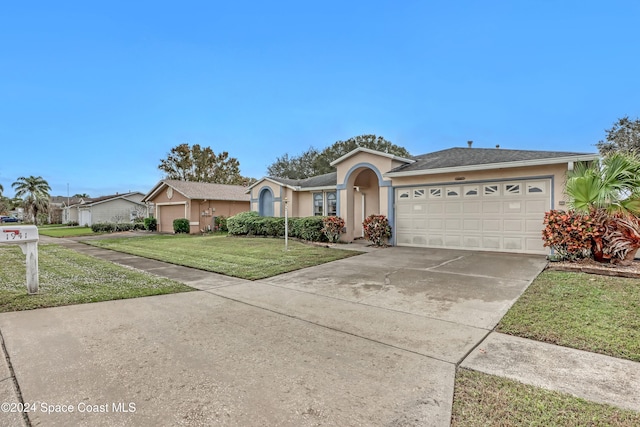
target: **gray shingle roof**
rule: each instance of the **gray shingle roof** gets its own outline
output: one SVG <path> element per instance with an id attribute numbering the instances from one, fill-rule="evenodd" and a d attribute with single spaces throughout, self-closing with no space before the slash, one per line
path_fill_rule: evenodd
<path id="1" fill-rule="evenodd" d="M 280 183 L 294 187 L 306 188 L 323 187 L 329 187 L 337 185 L 337 171 L 329 173 L 304 179 L 297 180 L 274 177 L 269 177 L 269 179 L 276 181 Z"/>
<path id="2" fill-rule="evenodd" d="M 467 148 L 457 147 L 412 157 L 417 162 L 397 167 L 390 172 L 403 172 L 436 169 L 451 168 L 465 166 L 505 163 L 532 160 L 537 160 L 576 156 L 592 155 L 593 153 L 562 152 L 550 151 L 517 150 L 507 149 L 485 148 Z"/>
<path id="3" fill-rule="evenodd" d="M 250 195 L 245 193 L 248 188 L 238 185 L 232 185 L 208 183 L 173 180 L 163 180 L 161 182 L 172 187 L 179 192 L 188 198 L 193 199 L 223 200 L 232 201 L 250 201 Z"/>

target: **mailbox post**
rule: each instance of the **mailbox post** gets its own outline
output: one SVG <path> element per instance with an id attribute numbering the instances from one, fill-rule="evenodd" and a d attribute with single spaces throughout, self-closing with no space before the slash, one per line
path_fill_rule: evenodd
<path id="1" fill-rule="evenodd" d="M 39 236 L 37 227 L 32 225 L 25 226 L 6 226 L 0 227 L 0 244 L 16 244 L 20 246 L 23 253 L 26 257 L 26 279 L 27 289 L 29 294 L 37 294 L 39 284 L 38 267 L 38 244 Z"/>

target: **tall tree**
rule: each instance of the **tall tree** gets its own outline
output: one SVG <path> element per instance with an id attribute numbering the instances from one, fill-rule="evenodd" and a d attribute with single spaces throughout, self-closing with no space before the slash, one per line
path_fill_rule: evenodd
<path id="1" fill-rule="evenodd" d="M 322 174 L 332 172 L 336 169 L 329 164 L 335 160 L 359 147 L 370 149 L 406 158 L 410 156 L 409 152 L 403 147 L 394 144 L 382 137 L 370 134 L 353 137 L 345 141 L 338 141 L 322 151 L 316 160 L 314 166 L 318 174 Z"/>
<path id="2" fill-rule="evenodd" d="M 630 120 L 627 115 L 616 122 L 611 129 L 606 130 L 606 137 L 604 141 L 599 141 L 596 145 L 602 155 L 606 155 L 615 152 L 633 152 L 640 153 L 640 119 Z"/>
<path id="3" fill-rule="evenodd" d="M 75 198 L 90 198 L 90 196 L 86 193 L 78 193 L 72 196 Z"/>
<path id="4" fill-rule="evenodd" d="M 51 189 L 47 181 L 40 176 L 36 177 L 31 176 L 27 177 L 20 177 L 11 185 L 15 189 L 16 197 L 23 198 L 23 203 L 27 212 L 33 215 L 35 225 L 37 226 L 38 217 L 38 213 L 47 211 L 50 198 L 49 193 Z"/>
<path id="5" fill-rule="evenodd" d="M 331 162 L 359 147 L 361 147 L 383 152 L 403 157 L 410 157 L 409 152 L 404 148 L 394 144 L 381 137 L 374 135 L 361 135 L 349 139 L 345 141 L 338 141 L 326 148 L 320 151 L 312 147 L 305 152 L 298 156 L 291 157 L 287 154 L 277 158 L 275 162 L 268 167 L 267 172 L 270 176 L 293 179 L 302 179 L 335 171 L 335 168 L 330 165 Z"/>
<path id="6" fill-rule="evenodd" d="M 216 155 L 210 147 L 202 147 L 198 144 L 191 145 L 184 143 L 172 148 L 166 159 L 161 159 L 160 164 L 158 168 L 165 173 L 167 179 L 225 184 L 230 184 L 241 185 L 249 179 L 240 175 L 239 162 L 236 158 L 230 157 L 226 151 Z"/>
<path id="7" fill-rule="evenodd" d="M 268 167 L 267 172 L 269 176 L 292 179 L 303 179 L 312 176 L 318 175 L 318 174 L 315 168 L 315 164 L 320 153 L 315 148 L 311 147 L 308 150 L 296 157 L 291 157 L 287 154 L 277 158 L 275 162 Z"/>

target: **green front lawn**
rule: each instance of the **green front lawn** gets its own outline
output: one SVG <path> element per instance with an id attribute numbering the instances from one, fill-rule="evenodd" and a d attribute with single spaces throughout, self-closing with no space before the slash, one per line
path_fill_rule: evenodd
<path id="1" fill-rule="evenodd" d="M 524 384 L 508 379 L 459 368 L 456 377 L 451 425 L 456 427 L 497 426 L 624 426 L 632 427 L 640 425 L 640 413 L 591 402 L 569 395 Z"/>
<path id="2" fill-rule="evenodd" d="M 599 353 L 640 362 L 640 280 L 569 272 L 545 271 L 537 278 L 508 312 L 496 328 L 499 332 L 573 348 Z"/>
<path id="3" fill-rule="evenodd" d="M 150 236 L 104 239 L 87 242 L 92 245 L 180 265 L 191 267 L 235 277 L 253 280 L 264 278 L 360 254 L 358 252 L 326 248 L 306 244 L 295 241 L 289 241 L 289 250 L 285 251 L 283 239 L 231 237 L 224 235 L 195 236 L 191 235 L 154 235 Z"/>
<path id="4" fill-rule="evenodd" d="M 538 276 L 498 325 L 497 331 L 535 340 L 636 361 L 640 361 L 640 280 L 569 272 L 546 271 Z M 507 426 L 526 425 L 544 426 L 548 425 L 569 426 L 597 425 L 630 426 L 640 425 L 640 413 L 623 410 L 587 401 L 564 394 L 526 385 L 510 380 L 459 368 L 456 378 L 452 425 L 457 426 L 495 425 Z"/>
<path id="5" fill-rule="evenodd" d="M 25 258 L 18 246 L 12 245 L 0 245 L 0 312 L 5 312 L 111 300 L 189 291 L 193 289 L 178 282 L 162 278 L 140 271 L 116 265 L 110 262 L 97 259 L 57 245 L 39 245 L 39 293 L 35 295 L 27 295 Z"/>
<path id="6" fill-rule="evenodd" d="M 90 227 L 70 227 L 64 226 L 62 227 L 38 227 L 38 231 L 40 235 L 45 235 L 51 237 L 61 238 L 66 237 L 73 237 L 91 235 L 95 234 Z"/>

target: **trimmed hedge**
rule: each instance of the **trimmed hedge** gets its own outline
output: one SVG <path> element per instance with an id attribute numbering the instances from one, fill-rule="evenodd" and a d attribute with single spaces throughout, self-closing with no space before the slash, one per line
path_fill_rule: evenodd
<path id="1" fill-rule="evenodd" d="M 227 226 L 229 234 L 238 235 L 280 237 L 284 237 L 285 227 L 285 219 L 281 217 L 262 217 L 256 212 L 243 212 L 231 217 L 227 219 Z M 288 229 L 288 236 L 310 241 L 327 242 L 328 240 L 323 231 L 324 224 L 323 217 L 317 216 L 309 217 L 289 218 Z"/>
<path id="2" fill-rule="evenodd" d="M 100 232 L 104 233 L 106 232 L 110 233 L 115 232 L 129 231 L 138 230 L 145 230 L 145 225 L 141 222 L 137 222 L 135 223 L 96 223 L 91 226 L 92 231 L 97 233 Z"/>

